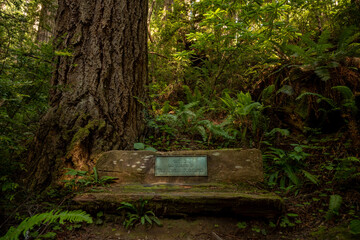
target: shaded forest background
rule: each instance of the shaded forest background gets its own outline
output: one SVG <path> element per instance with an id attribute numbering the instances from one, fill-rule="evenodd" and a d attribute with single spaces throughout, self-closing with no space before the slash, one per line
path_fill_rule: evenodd
<path id="1" fill-rule="evenodd" d="M 167 0 L 150 0 L 148 18 L 148 52 L 149 81 L 146 87 L 150 100 L 141 103 L 145 105 L 146 131 L 139 139 L 135 147 L 139 149 L 149 147 L 162 151 L 188 149 L 207 149 L 249 147 L 259 148 L 263 153 L 266 179 L 263 187 L 275 191 L 287 200 L 287 211 L 293 215 L 283 215 L 277 226 L 290 230 L 311 225 L 318 226 L 324 222 L 331 227 L 335 226 L 350 237 L 360 233 L 359 225 L 360 213 L 360 162 L 359 158 L 360 144 L 359 132 L 360 122 L 360 0 L 324 0 L 320 1 L 290 0 L 277 1 Z M 15 210 L 17 201 L 25 196 L 24 182 L 18 177 L 29 172 L 27 158 L 42 115 L 47 111 L 51 77 L 56 57 L 72 58 L 71 49 L 57 50 L 53 38 L 56 2 L 49 0 L 0 0 L 0 182 L 3 206 Z M 92 134 L 89 128 L 84 139 Z M 318 232 L 325 234 L 319 227 Z M 77 169 L 87 171 L 92 169 Z"/>

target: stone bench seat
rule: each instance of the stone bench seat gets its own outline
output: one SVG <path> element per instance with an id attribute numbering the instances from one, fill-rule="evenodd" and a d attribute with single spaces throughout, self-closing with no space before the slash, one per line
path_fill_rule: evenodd
<path id="1" fill-rule="evenodd" d="M 193 151 L 165 152 L 133 151 L 112 151 L 103 154 L 98 161 L 97 168 L 100 176 L 110 176 L 117 177 L 118 181 L 109 187 L 98 188 L 95 192 L 89 192 L 78 195 L 73 200 L 87 210 L 96 209 L 115 211 L 117 207 L 121 206 L 121 202 L 133 202 L 143 200 L 148 200 L 148 205 L 160 215 L 168 215 L 172 216 L 193 214 L 251 216 L 256 217 L 273 217 L 282 212 L 283 206 L 282 199 L 275 194 L 256 188 L 255 185 L 263 180 L 261 152 L 255 149 L 245 150 L 215 150 L 207 151 L 203 150 Z M 155 156 L 181 156 L 207 156 L 207 176 L 194 176 L 186 177 L 182 176 L 162 177 L 155 177 Z"/>

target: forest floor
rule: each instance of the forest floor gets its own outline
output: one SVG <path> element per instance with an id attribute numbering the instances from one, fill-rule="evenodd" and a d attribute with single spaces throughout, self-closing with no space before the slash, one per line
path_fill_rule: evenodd
<path id="1" fill-rule="evenodd" d="M 122 223 L 122 219 L 120 215 L 104 214 L 100 218 L 94 217 L 95 224 L 87 225 L 83 225 L 77 228 L 69 229 L 58 232 L 56 239 L 91 239 L 98 240 L 102 239 L 139 240 L 170 240 L 174 239 L 183 240 L 215 240 L 270 239 L 335 239 L 346 240 L 359 239 L 356 236 L 349 233 L 348 225 L 344 219 L 325 220 L 323 211 L 319 211 L 322 200 L 315 198 L 319 193 L 315 192 L 312 194 L 301 195 L 289 197 L 284 197 L 286 207 L 286 213 L 274 219 L 258 218 L 250 218 L 215 216 L 190 216 L 182 218 L 163 218 L 159 216 L 162 226 L 158 226 L 154 224 L 152 226 L 139 224 L 130 230 L 125 229 Z M 308 200 L 315 199 L 315 201 Z"/>
<path id="2" fill-rule="evenodd" d="M 92 240 L 110 239 L 131 240 L 170 240 L 174 239 L 185 240 L 202 240 L 209 239 L 213 240 L 258 239 L 341 239 L 360 239 L 358 235 L 350 235 L 349 222 L 353 219 L 358 219 L 360 193 L 358 189 L 359 181 L 345 179 L 332 181 L 332 175 L 325 173 L 320 166 L 315 165 L 314 171 L 320 176 L 323 183 L 318 185 L 312 184 L 308 181 L 297 190 L 290 189 L 270 188 L 265 184 L 258 187 L 273 191 L 284 199 L 285 208 L 284 213 L 274 219 L 263 218 L 259 219 L 243 218 L 236 216 L 231 217 L 197 216 L 190 216 L 182 218 L 165 218 L 158 216 L 163 226 L 159 227 L 154 224 L 150 227 L 146 227 L 140 224 L 129 230 L 125 229 L 123 225 L 123 217 L 109 212 L 101 213 L 99 218 L 98 212 L 92 213 L 94 224 L 75 224 L 67 223 L 63 225 L 58 224 L 54 226 L 45 227 L 46 231 L 34 229 L 33 230 L 44 233 L 51 231 L 56 233 L 55 239 L 63 240 L 67 239 Z M 40 213 L 55 209 L 73 209 L 72 202 L 70 200 L 75 192 L 71 190 L 62 195 L 57 189 L 53 189 L 42 197 L 34 195 L 25 199 L 24 204 L 4 206 L 8 213 L 4 215 L 10 218 L 0 231 L 5 233 L 10 226 L 17 226 L 21 217 L 35 212 Z M 341 195 L 340 207 L 334 212 L 330 212 L 329 202 L 330 196 Z M 333 164 L 327 160 L 322 148 L 319 154 L 312 148 L 312 159 L 317 159 L 316 163 L 323 157 L 322 163 Z M 327 147 L 333 151 L 337 150 L 336 145 L 338 141 L 333 140 L 333 144 L 326 142 Z M 169 150 L 179 150 L 175 148 Z M 192 146 L 196 145 L 189 142 Z"/>
<path id="3" fill-rule="evenodd" d="M 113 240 L 117 239 L 122 240 L 170 240 L 174 239 L 183 240 L 226 240 L 259 239 L 357 239 L 350 236 L 343 227 L 336 227 L 327 232 L 326 227 L 316 226 L 304 226 L 291 229 L 279 229 L 269 227 L 269 221 L 265 220 L 252 220 L 240 221 L 242 223 L 246 222 L 246 227 L 239 229 L 239 219 L 222 217 L 203 217 L 193 217 L 177 219 L 171 219 L 165 218 L 161 219 L 163 226 L 154 226 L 147 228 L 141 225 L 131 230 L 126 230 L 120 222 L 108 222 L 101 225 L 89 225 L 76 230 L 66 231 L 57 234 L 57 239 L 77 239 L 82 240 L 89 239 L 100 240 L 102 239 Z"/>
<path id="4" fill-rule="evenodd" d="M 337 216 L 330 220 L 326 220 L 326 213 L 328 210 L 328 199 L 331 192 L 327 194 L 325 189 L 320 190 L 308 191 L 295 195 L 294 193 L 276 192 L 284 199 L 285 207 L 285 212 L 281 215 L 274 219 L 258 218 L 243 218 L 235 216 L 231 217 L 219 216 L 190 216 L 182 218 L 165 218 L 158 216 L 163 226 L 154 225 L 146 227 L 140 224 L 129 230 L 125 229 L 123 225 L 123 217 L 118 214 L 109 212 L 101 213 L 99 218 L 98 212 L 92 213 L 94 224 L 74 224 L 69 223 L 53 226 L 49 226 L 45 232 L 51 231 L 56 233 L 55 239 L 63 240 L 67 239 L 92 240 L 110 239 L 131 240 L 170 240 L 174 239 L 183 240 L 202 240 L 209 239 L 213 240 L 258 239 L 340 239 L 358 239 L 359 236 L 349 234 L 349 214 L 344 213 Z M 62 208 L 71 209 L 71 195 L 64 198 L 50 199 L 43 199 L 43 201 L 35 201 L 31 204 L 24 204 L 21 208 L 17 209 L 20 212 L 29 212 L 29 207 L 34 208 L 41 212 L 47 211 L 46 209 Z M 346 204 L 355 203 L 360 199 L 360 193 L 356 191 L 349 191 L 343 193 L 343 199 Z M 17 225 L 10 221 L 9 225 Z"/>

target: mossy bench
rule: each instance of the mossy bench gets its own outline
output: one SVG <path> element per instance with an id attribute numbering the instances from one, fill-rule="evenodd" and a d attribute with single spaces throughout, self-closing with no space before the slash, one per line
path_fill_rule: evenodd
<path id="1" fill-rule="evenodd" d="M 256 184 L 263 181 L 263 170 L 261 152 L 256 149 L 243 150 L 239 149 L 223 150 L 206 150 L 163 152 L 139 151 L 111 151 L 102 154 L 97 163 L 98 176 L 110 176 L 118 178 L 117 182 L 108 187 L 101 188 L 94 192 L 83 193 L 75 197 L 73 200 L 89 210 L 93 209 L 114 210 L 121 205 L 121 202 L 132 202 L 147 199 L 149 203 L 159 214 L 168 215 L 200 214 L 223 215 L 232 215 L 274 217 L 283 211 L 283 203 L 281 198 L 274 194 L 257 188 Z M 165 170 L 171 172 L 180 166 L 185 173 L 194 166 L 192 162 L 197 161 L 197 156 L 206 157 L 206 165 L 199 168 L 206 168 L 206 174 L 191 173 L 190 176 L 162 176 L 165 174 L 159 174 L 159 157 L 172 157 L 180 163 Z M 183 160 L 191 157 L 191 160 Z"/>

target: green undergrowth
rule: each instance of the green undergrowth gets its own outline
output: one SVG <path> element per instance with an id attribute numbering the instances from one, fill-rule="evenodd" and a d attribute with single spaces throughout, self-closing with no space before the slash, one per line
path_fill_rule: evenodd
<path id="1" fill-rule="evenodd" d="M 135 145 L 135 149 L 164 151 L 179 150 L 240 148 L 259 148 L 263 153 L 265 181 L 257 187 L 277 194 L 283 198 L 287 211 L 277 219 L 267 222 L 240 221 L 237 227 L 240 234 L 252 233 L 249 238 L 259 238 L 276 233 L 278 237 L 306 239 L 312 237 L 322 239 L 334 237 L 345 238 L 358 238 L 360 215 L 359 211 L 360 161 L 359 85 L 360 67 L 359 1 L 225 1 L 215 0 L 189 1 L 176 0 L 172 1 L 150 1 L 149 22 L 149 79 L 147 87 L 150 100 L 145 103 L 143 113 L 146 130 Z M 38 207 L 46 212 L 56 208 L 43 208 L 39 206 L 44 203 L 51 205 L 59 199 L 59 189 L 50 189 L 48 200 L 27 201 L 23 197 L 27 194 L 19 177 L 30 170 L 26 161 L 31 153 L 26 152 L 40 127 L 39 120 L 49 107 L 48 102 L 49 89 L 56 98 L 61 91 L 69 90 L 68 86 L 50 86 L 51 74 L 57 64 L 55 59 L 61 57 L 72 58 L 72 54 L 67 50 L 55 50 L 53 44 L 37 41 L 37 24 L 40 20 L 40 8 L 56 11 L 54 6 L 43 8 L 49 1 L 28 1 L 10 0 L 1 2 L 0 20 L 0 134 L 0 172 L 1 206 L 6 206 L 4 212 L 18 212 L 4 225 L 18 224 Z M 64 134 L 68 158 L 78 143 L 85 143 L 93 131 L 104 130 L 106 122 L 79 114 L 79 122 L 85 122 Z M 88 187 L 107 185 L 108 178 L 98 178 L 96 171 L 91 173 L 75 169 L 67 171 L 71 178 L 64 182 L 70 194 Z M 28 209 L 19 207 L 19 202 L 24 202 Z M 296 235 L 308 231 L 308 236 Z"/>
<path id="2" fill-rule="evenodd" d="M 34 227 L 38 225 L 42 225 L 47 227 L 58 223 L 63 225 L 65 221 L 69 221 L 70 223 L 74 223 L 85 222 L 90 224 L 93 223 L 92 218 L 85 212 L 80 210 L 76 211 L 56 211 L 52 210 L 52 211 L 34 215 L 25 219 L 16 227 L 11 227 L 8 231 L 4 236 L 0 238 L 2 240 L 15 240 L 19 239 L 21 234 L 26 238 L 32 237 L 37 239 L 46 238 L 54 238 L 57 234 L 48 230 L 45 234 L 43 231 L 44 228 L 40 230 L 33 230 Z"/>

